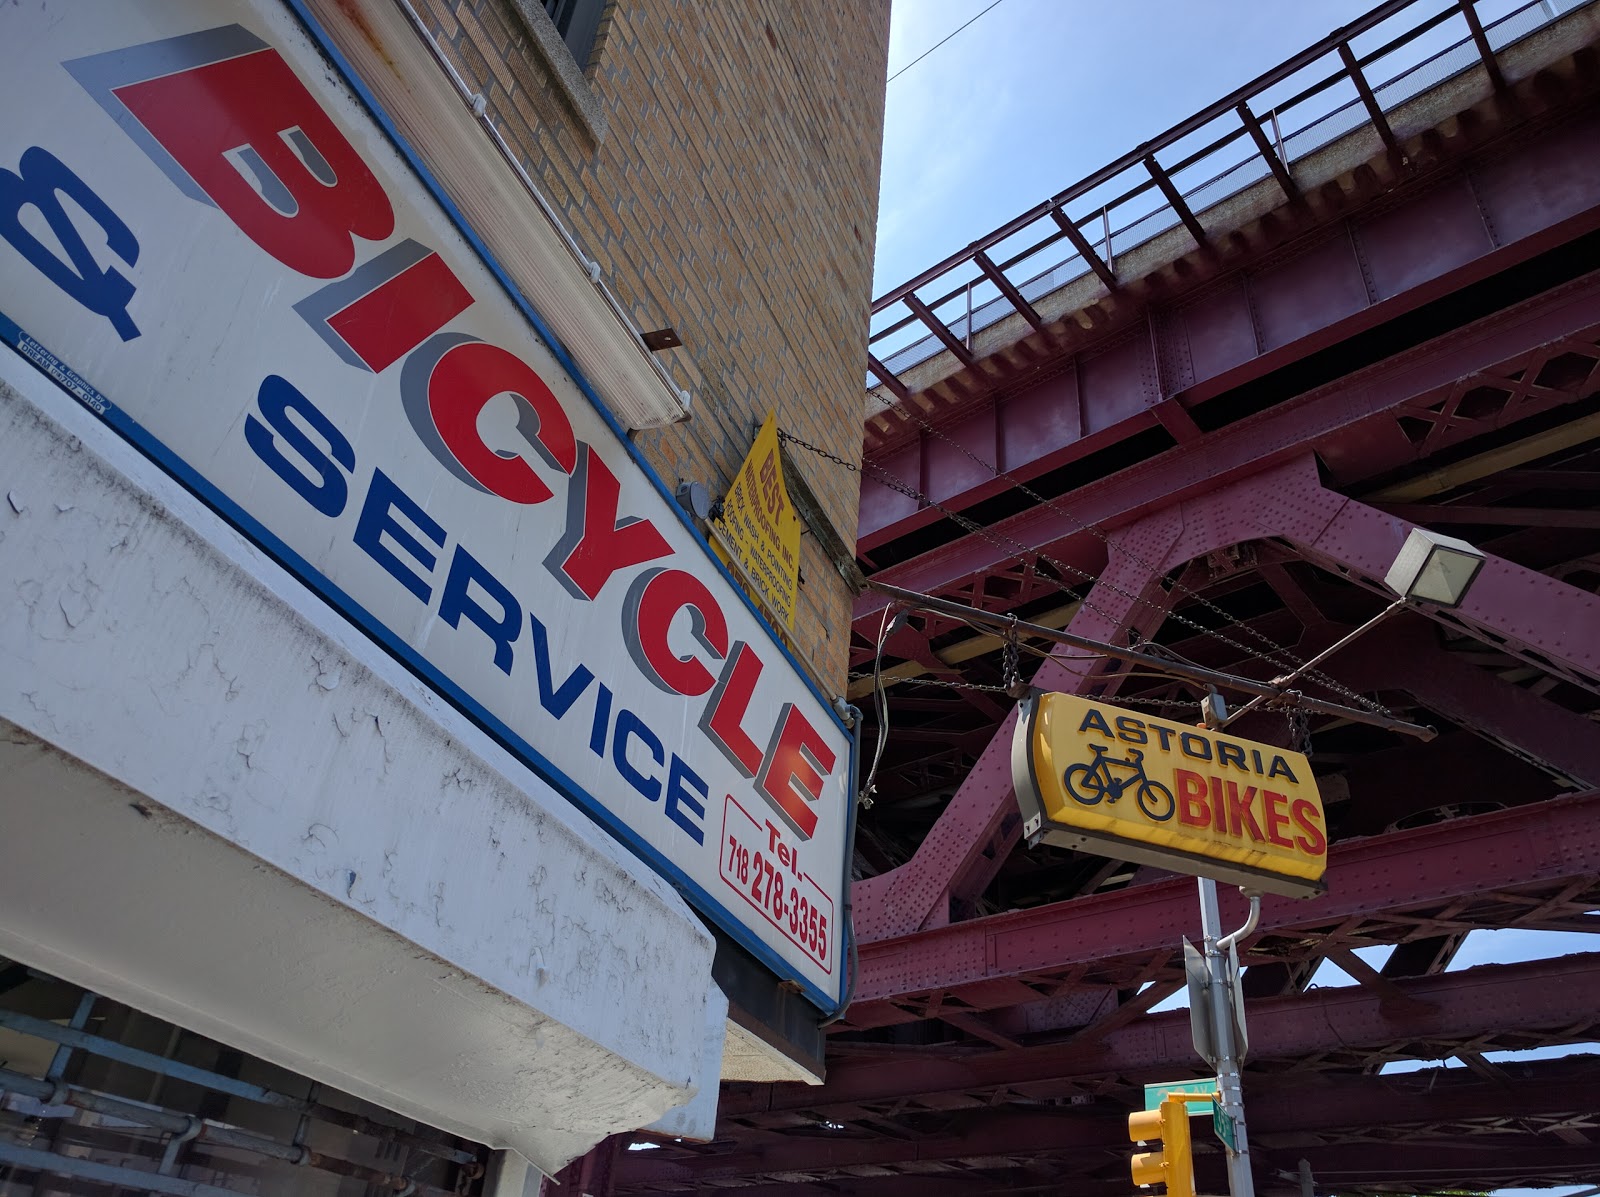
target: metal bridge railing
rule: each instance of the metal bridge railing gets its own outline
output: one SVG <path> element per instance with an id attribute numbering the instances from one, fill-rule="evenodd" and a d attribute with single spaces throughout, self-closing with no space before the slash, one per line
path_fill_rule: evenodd
<path id="1" fill-rule="evenodd" d="M 1118 258 L 1181 224 L 1201 243 L 1207 236 L 1196 215 L 1274 176 L 1288 199 L 1298 196 L 1292 165 L 1360 128 L 1372 128 L 1391 149 L 1396 144 L 1385 114 L 1453 78 L 1482 64 L 1497 88 L 1505 86 L 1496 55 L 1587 2 L 1583 0 L 1531 0 L 1494 15 L 1516 0 L 1455 0 L 1440 9 L 1436 0 L 1391 0 L 1115 162 L 1102 168 L 874 301 L 867 388 L 881 385 L 902 400 L 908 392 L 899 375 L 946 349 L 970 365 L 974 334 L 1016 313 L 1038 328 L 1044 323 L 1032 306 L 1039 298 L 1093 272 L 1114 290 Z M 1351 43 L 1407 17 L 1419 18 L 1382 44 L 1358 55 Z M 1184 155 L 1167 165 L 1158 159 L 1169 151 Z M 1313 80 L 1285 98 L 1279 95 L 1309 77 Z M 936 285 L 944 290 L 925 300 L 921 292 Z"/>

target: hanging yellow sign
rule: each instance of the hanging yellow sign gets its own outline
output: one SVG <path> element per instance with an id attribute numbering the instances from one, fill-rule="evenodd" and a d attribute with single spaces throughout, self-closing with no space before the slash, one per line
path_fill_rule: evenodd
<path id="1" fill-rule="evenodd" d="M 1024 703 L 1013 744 L 1013 776 L 1027 839 L 1207 877 L 1290 896 L 1314 896 L 1325 891 L 1327 836 L 1322 801 L 1307 758 L 1299 753 L 1061 693 L 1036 694 Z"/>
<path id="2" fill-rule="evenodd" d="M 713 525 L 715 546 L 727 557 L 731 557 L 760 600 L 787 629 L 793 629 L 798 586 L 801 521 L 790 498 L 784 480 L 774 413 L 769 413 L 751 449 L 725 495 L 721 520 Z"/>

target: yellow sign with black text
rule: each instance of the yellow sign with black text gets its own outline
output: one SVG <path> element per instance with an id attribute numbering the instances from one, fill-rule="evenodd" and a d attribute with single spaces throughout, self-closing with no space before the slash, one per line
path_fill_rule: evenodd
<path id="1" fill-rule="evenodd" d="M 740 572 L 759 594 L 755 595 L 786 628 L 793 629 L 798 587 L 801 521 L 785 486 L 774 414 L 769 413 L 750 451 L 724 497 L 722 516 L 712 527 L 718 535 L 713 538 L 714 546 L 736 560 Z"/>
<path id="2" fill-rule="evenodd" d="M 1292 896 L 1314 896 L 1325 891 L 1327 836 L 1323 805 L 1306 756 L 1299 753 L 1061 693 L 1036 694 L 1023 705 L 1013 746 L 1013 775 L 1027 839 L 1055 844 Z"/>

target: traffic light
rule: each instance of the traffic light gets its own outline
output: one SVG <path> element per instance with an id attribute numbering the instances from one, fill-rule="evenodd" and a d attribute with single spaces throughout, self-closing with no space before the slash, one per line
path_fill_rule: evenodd
<path id="1" fill-rule="evenodd" d="M 1194 1197 L 1192 1151 L 1187 1103 L 1180 1095 L 1168 1094 L 1157 1109 L 1133 1113 L 1128 1116 L 1128 1132 L 1131 1142 L 1161 1143 L 1162 1150 L 1137 1153 L 1131 1159 L 1132 1180 L 1138 1185 L 1165 1184 L 1167 1197 Z"/>

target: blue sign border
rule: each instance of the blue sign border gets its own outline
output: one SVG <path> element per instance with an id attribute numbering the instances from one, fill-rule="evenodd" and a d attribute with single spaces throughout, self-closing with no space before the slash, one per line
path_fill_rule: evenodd
<path id="1" fill-rule="evenodd" d="M 426 683 L 670 883 L 742 947 L 775 974 L 798 985 L 803 996 L 829 1016 L 842 1010 L 854 928 L 842 917 L 848 902 L 850 844 L 846 843 L 841 875 L 838 993 L 830 994 L 808 981 L 723 905 L 536 749 L 386 627 L 363 606 L 31 335 L 0 309 L 0 337 L 46 377 L 92 412 Z M 566 350 L 529 303 L 306 7 L 304 0 L 283 0 L 477 255 L 530 324 L 711 563 L 742 602 L 800 680 L 851 744 L 846 802 L 854 801 L 853 782 L 858 770 L 855 736 L 692 522 Z M 843 813 L 848 829 L 849 807 Z"/>

